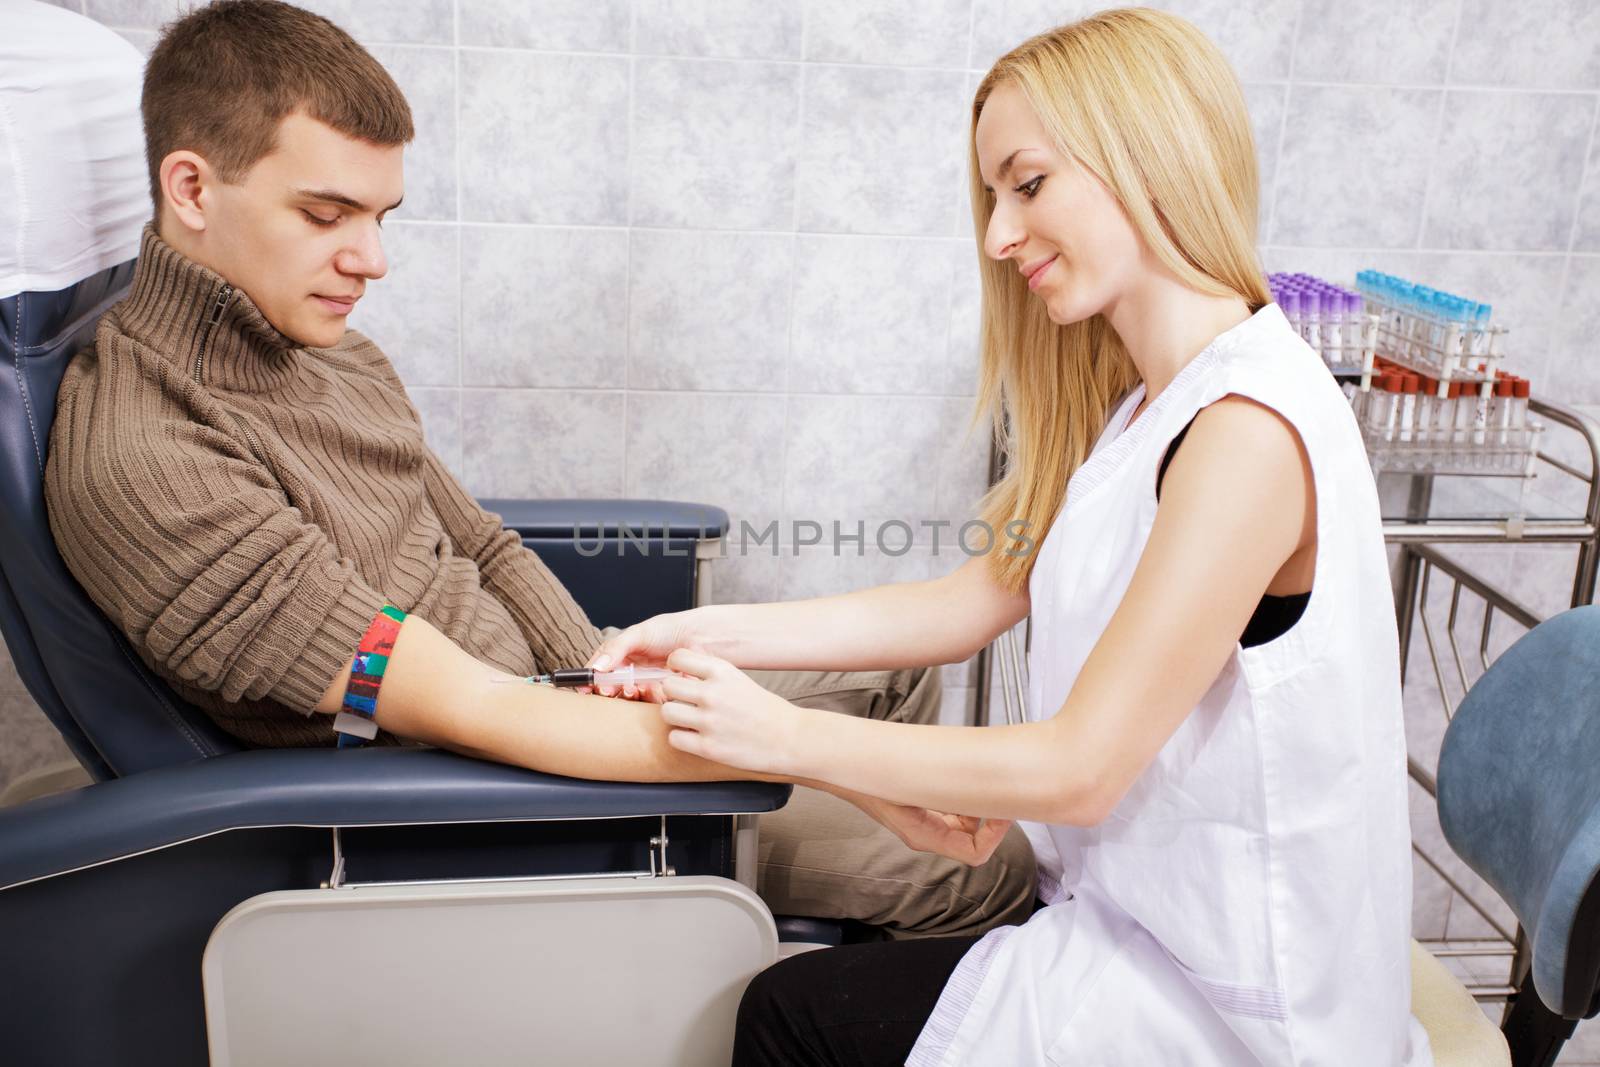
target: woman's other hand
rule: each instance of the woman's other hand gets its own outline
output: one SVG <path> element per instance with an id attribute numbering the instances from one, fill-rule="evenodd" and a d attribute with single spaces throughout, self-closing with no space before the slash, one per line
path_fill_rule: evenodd
<path id="1" fill-rule="evenodd" d="M 839 793 L 894 833 L 911 849 L 940 855 L 971 866 L 980 866 L 988 861 L 1006 834 L 1011 824 L 1010 820 L 986 819 L 969 816 L 953 815 L 927 808 L 899 804 L 862 794 L 843 792 Z"/>
<path id="2" fill-rule="evenodd" d="M 739 768 L 778 775 L 791 775 L 799 733 L 805 714 L 827 714 L 803 710 L 763 688 L 735 666 L 713 655 L 690 648 L 679 648 L 666 657 L 666 666 L 679 674 L 660 683 L 665 699 L 660 710 L 669 729 L 668 743 L 682 751 Z"/>

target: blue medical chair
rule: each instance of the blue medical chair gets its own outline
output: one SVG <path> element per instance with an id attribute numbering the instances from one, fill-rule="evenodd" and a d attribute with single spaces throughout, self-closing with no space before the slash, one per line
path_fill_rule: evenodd
<path id="1" fill-rule="evenodd" d="M 1438 768 L 1438 810 L 1445 837 L 1462 859 L 1503 897 L 1519 919 L 1531 962 L 1525 975 L 1512 975 L 1518 988 L 1502 1025 L 1516 1067 L 1548 1067 L 1578 1023 L 1600 1012 L 1600 835 L 1600 606 L 1572 609 L 1537 626 L 1497 659 L 1464 697 L 1445 735 Z"/>
<path id="2" fill-rule="evenodd" d="M 208 1022 L 220 1018 L 202 995 L 201 964 L 214 928 L 245 901 L 297 899 L 325 885 L 388 883 L 537 885 L 553 876 L 675 874 L 682 886 L 701 876 L 753 885 L 754 815 L 782 806 L 790 789 L 761 783 L 643 785 L 577 781 L 423 749 L 246 750 L 149 672 L 63 568 L 47 524 L 40 485 L 58 386 L 69 359 L 92 339 L 95 319 L 119 298 L 131 278 L 131 262 L 54 294 L 28 293 L 0 303 L 0 626 L 21 678 L 95 784 L 0 810 L 0 1064 L 206 1064 Z M 492 501 L 540 552 L 602 625 L 689 605 L 696 576 L 695 543 L 721 534 L 727 517 L 720 509 L 647 501 Z M 351 990 L 351 1028 L 377 1009 Z M 619 1003 L 618 1026 L 650 1017 Z M 541 970 L 558 970 L 569 960 L 529 961 Z M 644 546 L 629 531 L 649 531 Z"/>

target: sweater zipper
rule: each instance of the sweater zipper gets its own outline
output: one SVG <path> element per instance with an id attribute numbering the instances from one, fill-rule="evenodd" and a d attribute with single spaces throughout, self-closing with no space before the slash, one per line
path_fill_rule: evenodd
<path id="1" fill-rule="evenodd" d="M 244 418 L 236 413 L 229 412 L 230 417 L 234 420 L 244 434 L 258 462 L 265 464 L 266 460 L 264 451 L 261 447 L 259 440 Z"/>
<path id="2" fill-rule="evenodd" d="M 232 284 L 225 284 L 214 301 L 209 314 L 202 323 L 195 361 L 194 378 L 197 384 L 201 384 L 207 344 L 212 331 L 220 321 L 233 292 Z"/>
<path id="3" fill-rule="evenodd" d="M 212 331 L 219 323 L 233 292 L 232 284 L 225 284 L 218 294 L 205 321 L 201 325 L 201 330 L 195 362 L 194 380 L 201 385 L 207 344 Z M 258 440 L 246 422 L 236 414 L 229 412 L 230 415 L 242 430 L 258 461 L 263 461 L 263 453 Z"/>

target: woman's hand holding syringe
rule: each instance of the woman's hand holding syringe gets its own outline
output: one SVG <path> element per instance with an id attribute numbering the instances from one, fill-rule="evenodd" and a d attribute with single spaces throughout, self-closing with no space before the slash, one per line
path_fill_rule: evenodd
<path id="1" fill-rule="evenodd" d="M 653 667 L 640 667 L 630 664 L 614 670 L 598 670 L 592 667 L 555 669 L 549 673 L 516 678 L 495 679 L 495 684 L 544 684 L 558 688 L 595 689 L 608 696 L 618 688 L 631 695 L 635 692 L 643 691 L 645 687 L 662 681 L 673 674 L 669 669 Z"/>

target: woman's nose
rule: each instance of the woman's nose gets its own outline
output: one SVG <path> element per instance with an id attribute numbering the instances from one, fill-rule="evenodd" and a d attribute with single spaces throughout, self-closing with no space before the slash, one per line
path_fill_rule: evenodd
<path id="1" fill-rule="evenodd" d="M 1003 209 L 997 208 L 991 216 L 985 235 L 984 250 L 991 259 L 1000 260 L 1008 258 L 1015 252 L 1022 242 L 1024 236 L 1021 230 Z"/>

